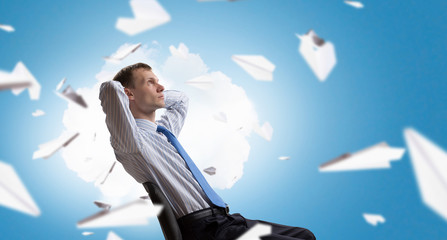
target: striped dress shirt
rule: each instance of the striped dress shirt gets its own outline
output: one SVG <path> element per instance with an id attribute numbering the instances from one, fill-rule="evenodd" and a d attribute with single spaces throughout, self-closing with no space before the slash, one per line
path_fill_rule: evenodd
<path id="1" fill-rule="evenodd" d="M 142 183 L 149 181 L 156 183 L 165 195 L 170 203 L 176 217 L 179 218 L 189 213 L 210 207 L 208 198 L 188 168 L 184 160 L 163 134 L 156 131 L 157 125 L 161 125 L 168 129 L 176 136 L 180 133 L 186 116 L 188 105 L 188 99 L 186 95 L 178 91 L 168 90 L 164 91 L 166 112 L 155 123 L 144 119 L 135 119 L 129 108 L 129 101 L 120 82 L 116 81 L 108 81 L 101 85 L 99 96 L 103 110 L 106 115 L 106 123 L 111 135 L 110 141 L 117 159 L 125 169 L 137 182 Z"/>

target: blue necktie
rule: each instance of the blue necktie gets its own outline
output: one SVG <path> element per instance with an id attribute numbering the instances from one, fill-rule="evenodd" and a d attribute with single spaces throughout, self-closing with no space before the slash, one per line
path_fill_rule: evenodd
<path id="1" fill-rule="evenodd" d="M 161 132 L 166 136 L 168 140 L 176 149 L 185 161 L 189 169 L 209 199 L 214 205 L 219 207 L 226 208 L 226 204 L 214 190 L 210 186 L 200 171 L 186 152 L 177 139 L 169 130 L 162 126 L 158 125 L 157 128 L 157 132 Z"/>

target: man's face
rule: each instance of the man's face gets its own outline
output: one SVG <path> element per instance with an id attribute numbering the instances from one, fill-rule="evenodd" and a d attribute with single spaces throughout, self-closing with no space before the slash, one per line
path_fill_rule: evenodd
<path id="1" fill-rule="evenodd" d="M 129 99 L 134 105 L 137 111 L 144 114 L 149 114 L 160 108 L 162 108 L 165 106 L 164 97 L 163 90 L 164 92 L 164 87 L 158 83 L 158 77 L 150 70 L 140 68 L 133 71 L 134 88 L 127 88 L 131 92 L 130 96 L 128 92 Z"/>

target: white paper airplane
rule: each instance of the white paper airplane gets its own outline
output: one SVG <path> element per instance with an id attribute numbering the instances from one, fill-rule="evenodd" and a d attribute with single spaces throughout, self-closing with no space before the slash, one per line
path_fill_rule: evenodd
<path id="1" fill-rule="evenodd" d="M 382 215 L 376 214 L 363 213 L 363 216 L 366 222 L 373 226 L 377 226 L 379 222 L 380 223 L 384 224 L 386 220 L 385 219 Z"/>
<path id="2" fill-rule="evenodd" d="M 32 116 L 37 117 L 41 116 L 45 114 L 45 112 L 39 109 L 36 110 L 36 111 L 32 113 Z"/>
<path id="3" fill-rule="evenodd" d="M 291 158 L 288 156 L 281 156 L 277 159 L 282 160 L 288 160 Z"/>
<path id="4" fill-rule="evenodd" d="M 148 218 L 153 217 L 158 215 L 162 209 L 162 205 L 152 205 L 150 201 L 141 199 L 136 200 L 121 206 L 108 210 L 104 210 L 86 218 L 78 222 L 77 225 L 78 228 L 95 228 L 106 227 L 125 226 L 144 225 L 148 224 Z"/>
<path id="5" fill-rule="evenodd" d="M 107 172 L 105 177 L 104 177 L 103 181 L 102 181 L 98 184 L 102 184 L 100 185 L 104 184 L 108 177 L 112 172 L 116 164 L 116 161 L 114 161 L 108 172 Z M 96 183 L 95 185 L 97 185 Z"/>
<path id="6" fill-rule="evenodd" d="M 405 140 L 408 146 L 414 173 L 416 177 L 419 189 L 423 202 L 431 209 L 442 217 L 447 221 L 447 152 L 437 145 L 413 129 L 407 127 L 404 131 Z"/>
<path id="7" fill-rule="evenodd" d="M 58 85 L 55 92 L 58 96 L 70 102 L 70 101 L 75 103 L 85 108 L 87 108 L 88 107 L 86 102 L 85 101 L 82 96 L 75 92 L 71 86 L 69 85 L 61 92 L 59 92 L 59 91 L 65 82 L 67 80 L 64 78 Z"/>
<path id="8" fill-rule="evenodd" d="M 214 85 L 214 79 L 208 75 L 204 75 L 197 77 L 187 81 L 184 82 L 189 85 L 203 90 L 207 90 L 211 89 Z"/>
<path id="9" fill-rule="evenodd" d="M 0 24 L 0 29 L 5 30 L 3 31 L 12 32 L 16 30 L 10 25 Z"/>
<path id="10" fill-rule="evenodd" d="M 272 137 L 273 131 L 273 129 L 269 122 L 265 122 L 261 128 L 258 124 L 255 124 L 254 126 L 254 130 L 258 135 L 262 137 L 268 141 L 270 141 Z"/>
<path id="11" fill-rule="evenodd" d="M 299 48 L 299 52 L 308 64 L 314 73 L 320 81 L 325 81 L 328 76 L 336 64 L 336 58 L 335 49 L 334 45 L 330 42 L 326 42 L 322 39 L 318 37 L 316 33 L 312 29 L 305 35 L 301 35 L 295 34 L 301 40 Z"/>
<path id="12" fill-rule="evenodd" d="M 204 172 L 205 172 L 210 175 L 215 175 L 216 173 L 216 168 L 214 167 L 210 167 L 205 169 L 204 168 Z"/>
<path id="13" fill-rule="evenodd" d="M 239 1 L 241 0 L 196 0 L 199 2 L 210 2 L 223 1 L 232 2 Z"/>
<path id="14" fill-rule="evenodd" d="M 236 239 L 239 240 L 260 240 L 262 236 L 268 235 L 272 233 L 272 226 L 267 224 L 262 223 L 258 223 L 253 226 L 246 232 L 238 238 Z"/>
<path id="15" fill-rule="evenodd" d="M 0 205 L 34 216 L 40 216 L 40 211 L 38 207 L 17 174 L 12 166 L 4 162 L 0 161 Z"/>
<path id="16" fill-rule="evenodd" d="M 113 62 L 119 62 L 125 58 L 129 55 L 137 50 L 141 45 L 141 43 L 137 43 L 139 44 L 134 44 L 121 49 L 120 49 L 116 52 L 110 56 L 104 57 L 105 60 Z"/>
<path id="17" fill-rule="evenodd" d="M 88 232 L 84 231 L 86 232 L 82 232 L 82 235 L 87 236 L 92 235 L 95 233 L 93 232 Z"/>
<path id="18" fill-rule="evenodd" d="M 63 132 L 60 137 L 56 139 L 46 143 L 39 145 L 39 150 L 35 151 L 33 154 L 33 159 L 42 158 L 46 159 L 53 155 L 53 154 L 61 148 L 64 147 L 68 146 L 76 137 L 78 137 L 79 133 L 77 133 Z"/>
<path id="19" fill-rule="evenodd" d="M 171 20 L 169 13 L 165 11 L 161 5 L 155 0 L 131 0 L 130 3 L 135 18 L 125 18 L 119 17 L 116 23 L 116 28 L 121 31 L 131 36 L 142 32 L 166 23 Z"/>
<path id="20" fill-rule="evenodd" d="M 63 78 L 59 83 L 56 88 L 56 91 L 59 91 L 65 83 L 66 82 L 66 78 Z"/>
<path id="21" fill-rule="evenodd" d="M 231 59 L 241 67 L 256 80 L 265 81 L 273 81 L 273 72 L 276 66 L 263 56 L 261 55 L 233 55 Z"/>
<path id="22" fill-rule="evenodd" d="M 363 8 L 364 6 L 361 2 L 355 1 L 346 1 L 348 0 L 344 1 L 345 3 L 349 5 L 358 9 Z"/>
<path id="23" fill-rule="evenodd" d="M 386 142 L 382 142 L 375 145 L 359 151 L 352 154 L 348 153 L 342 155 L 330 161 L 320 165 L 319 169 L 321 172 L 336 171 L 368 170 L 371 169 L 383 169 L 392 167 L 390 161 L 400 160 L 405 152 L 405 148 L 399 148 L 389 147 Z"/>
<path id="24" fill-rule="evenodd" d="M 227 123 L 227 117 L 225 113 L 224 112 L 220 112 L 218 113 L 213 115 L 214 119 L 221 122 Z"/>
<path id="25" fill-rule="evenodd" d="M 108 233 L 107 240 L 124 240 L 116 234 L 112 231 L 111 231 Z"/>
<path id="26" fill-rule="evenodd" d="M 110 206 L 112 205 L 98 201 L 94 201 L 94 204 L 100 208 L 107 210 L 108 210 L 112 207 Z"/>
<path id="27" fill-rule="evenodd" d="M 0 71 L 0 90 L 7 89 L 12 89 L 13 94 L 18 95 L 27 88 L 31 100 L 38 100 L 40 96 L 40 92 L 41 88 L 40 84 L 37 81 L 22 62 L 18 62 L 12 72 L 10 73 Z"/>

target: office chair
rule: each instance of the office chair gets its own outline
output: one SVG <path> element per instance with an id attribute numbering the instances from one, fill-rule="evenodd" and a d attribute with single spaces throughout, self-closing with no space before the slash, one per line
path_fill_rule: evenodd
<path id="1" fill-rule="evenodd" d="M 151 182 L 144 182 L 143 185 L 148 193 L 151 200 L 154 204 L 159 204 L 163 205 L 163 210 L 158 216 L 158 220 L 166 240 L 182 240 L 182 237 L 180 229 L 178 225 L 177 220 L 169 203 L 167 199 L 164 194 L 157 185 Z"/>

